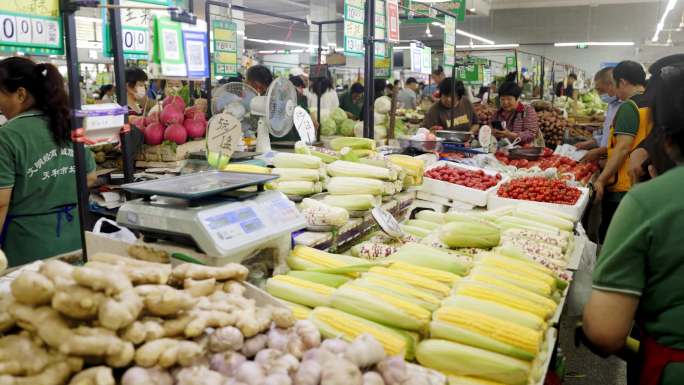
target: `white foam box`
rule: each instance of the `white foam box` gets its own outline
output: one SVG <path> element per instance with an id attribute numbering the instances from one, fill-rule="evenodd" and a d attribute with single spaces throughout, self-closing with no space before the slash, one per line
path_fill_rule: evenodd
<path id="1" fill-rule="evenodd" d="M 471 188 L 457 184 L 424 177 L 423 184 L 421 191 L 454 200 L 482 207 L 487 206 L 489 193 L 497 189 L 506 179 L 502 174 L 502 180 L 495 186 L 485 191 Z M 426 171 L 444 166 L 473 171 L 483 170 L 486 175 L 494 176 L 499 173 L 492 170 L 484 169 L 467 165 L 457 164 L 452 162 L 440 161 L 429 167 Z"/>
<path id="2" fill-rule="evenodd" d="M 524 206 L 533 209 L 539 207 L 557 211 L 564 213 L 572 217 L 574 222 L 578 222 L 581 218 L 589 202 L 590 193 L 588 188 L 579 187 L 581 194 L 575 205 L 570 205 L 530 201 L 499 197 L 497 193 L 500 184 L 494 190 L 489 193 L 487 204 L 487 209 L 492 210 L 508 206 Z"/>

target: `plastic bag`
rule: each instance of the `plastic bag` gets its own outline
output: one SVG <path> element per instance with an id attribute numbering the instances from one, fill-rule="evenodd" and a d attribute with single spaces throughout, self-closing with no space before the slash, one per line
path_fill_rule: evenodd
<path id="1" fill-rule="evenodd" d="M 592 276 L 597 256 L 597 245 L 587 239 L 584 248 L 578 269 L 574 274 L 573 281 L 568 293 L 566 311 L 566 315 L 570 317 L 581 316 L 583 312 L 584 307 L 587 303 L 591 294 L 592 288 Z"/>
<path id="2" fill-rule="evenodd" d="M 137 241 L 135 234 L 128 229 L 124 227 L 119 226 L 116 222 L 105 218 L 100 218 L 95 224 L 93 229 L 93 233 L 99 234 L 108 238 L 121 241 L 132 244 Z"/>

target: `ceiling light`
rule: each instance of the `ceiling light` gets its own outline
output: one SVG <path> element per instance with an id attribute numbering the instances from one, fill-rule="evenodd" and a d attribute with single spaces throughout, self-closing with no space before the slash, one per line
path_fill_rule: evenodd
<path id="1" fill-rule="evenodd" d="M 456 33 L 459 35 L 467 37 L 483 42 L 483 43 L 491 45 L 495 44 L 495 42 L 477 35 L 458 29 L 457 28 Z"/>
<path id="2" fill-rule="evenodd" d="M 501 44 L 483 45 L 479 45 L 471 44 L 469 45 L 456 45 L 456 49 L 504 49 L 519 48 L 520 44 Z"/>
<path id="3" fill-rule="evenodd" d="M 247 41 L 255 42 L 259 43 L 268 44 L 280 45 L 297 47 L 308 48 L 318 48 L 318 46 L 316 45 L 307 44 L 294 42 L 290 42 L 277 40 L 270 40 L 260 39 L 245 37 L 244 39 Z"/>
<path id="4" fill-rule="evenodd" d="M 431 30 L 430 31 L 430 26 L 429 23 L 426 27 L 426 29 L 425 33 L 427 37 L 432 37 Z"/>
<path id="5" fill-rule="evenodd" d="M 579 45 L 588 46 L 633 46 L 636 44 L 633 42 L 564 42 L 562 43 L 554 43 L 554 47 L 575 47 Z"/>
<path id="6" fill-rule="evenodd" d="M 450 0 L 414 0 L 415 2 L 424 3 L 440 3 L 452 1 Z"/>
<path id="7" fill-rule="evenodd" d="M 669 13 L 675 8 L 677 1 L 678 0 L 669 0 L 664 12 L 658 24 L 657 24 L 655 33 L 652 39 L 653 42 L 657 42 L 659 38 L 660 33 L 663 29 L 665 24 L 666 19 Z"/>
<path id="8" fill-rule="evenodd" d="M 476 8 L 472 7 L 474 8 L 467 9 L 472 13 L 476 13 L 477 9 L 476 11 Z"/>
<path id="9" fill-rule="evenodd" d="M 436 26 L 440 28 L 444 29 L 444 24 L 435 21 L 435 22 L 430 23 L 434 26 Z"/>

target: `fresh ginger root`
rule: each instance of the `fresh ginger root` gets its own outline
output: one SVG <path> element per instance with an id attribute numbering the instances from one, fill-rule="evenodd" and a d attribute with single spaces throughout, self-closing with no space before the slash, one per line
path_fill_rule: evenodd
<path id="1" fill-rule="evenodd" d="M 72 370 L 68 362 L 61 361 L 63 362 L 55 362 L 47 366 L 43 371 L 38 374 L 22 377 L 6 375 L 0 375 L 0 385 L 64 385 L 71 374 Z"/>
<path id="2" fill-rule="evenodd" d="M 104 264 L 116 266 L 122 272 L 127 275 L 132 282 L 137 285 L 144 284 L 166 284 L 171 273 L 171 266 L 168 264 L 149 262 L 107 253 L 98 253 L 89 257 L 87 266 L 91 264 Z"/>
<path id="3" fill-rule="evenodd" d="M 196 342 L 166 338 L 161 339 L 149 342 L 141 346 L 135 353 L 135 363 L 139 366 L 146 368 L 152 367 L 158 365 L 163 368 L 167 368 L 178 364 L 182 366 L 187 366 L 192 364 L 194 360 L 201 356 L 203 352 L 200 346 Z"/>
<path id="4" fill-rule="evenodd" d="M 183 335 L 186 337 L 196 337 L 202 335 L 207 327 L 216 328 L 220 328 L 234 325 L 236 321 L 236 317 L 234 313 L 228 313 L 219 311 L 205 310 L 193 310 L 176 319 L 164 321 L 165 336 L 170 337 L 174 337 Z"/>
<path id="5" fill-rule="evenodd" d="M 164 285 L 142 285 L 135 288 L 136 293 L 143 297 L 144 304 L 147 311 L 156 316 L 168 316 L 177 314 L 183 311 L 191 309 L 194 305 L 195 301 L 194 297 L 189 293 L 182 290 L 175 289 L 172 287 Z"/>
<path id="6" fill-rule="evenodd" d="M 74 376 L 69 383 L 69 385 L 115 385 L 115 381 L 112 373 L 112 369 L 108 367 L 104 366 L 97 366 L 82 371 Z"/>
<path id="7" fill-rule="evenodd" d="M 221 267 L 214 267 L 198 265 L 196 264 L 187 263 L 176 266 L 172 272 L 172 276 L 176 281 L 181 282 L 188 278 L 196 280 L 203 280 L 213 278 L 219 281 L 235 280 L 244 281 L 248 274 L 248 269 L 240 264 L 230 263 Z"/>
<path id="8" fill-rule="evenodd" d="M 70 285 L 58 286 L 53 296 L 51 305 L 56 310 L 62 314 L 75 319 L 87 320 L 96 318 L 100 304 L 106 299 L 104 294 L 76 284 Z"/>
<path id="9" fill-rule="evenodd" d="M 117 330 L 133 323 L 138 317 L 143 308 L 143 301 L 133 289 L 129 289 L 119 293 L 113 297 L 107 297 L 100 306 L 98 312 L 98 319 L 101 325 L 112 330 Z"/>
<path id="10" fill-rule="evenodd" d="M 8 294 L 0 294 L 0 333 L 4 333 L 6 331 L 10 329 L 15 325 L 15 321 L 9 312 L 9 308 L 14 302 L 14 297 Z"/>
<path id="11" fill-rule="evenodd" d="M 259 308 L 254 308 L 241 311 L 237 313 L 237 319 L 235 326 L 241 330 L 245 338 L 250 338 L 268 329 L 271 323 L 271 316 L 272 312 L 270 307 L 263 307 Z"/>
<path id="12" fill-rule="evenodd" d="M 138 260 L 157 263 L 168 264 L 170 261 L 169 255 L 166 251 L 153 249 L 146 246 L 134 245 L 129 247 L 127 251 L 130 256 Z"/>
<path id="13" fill-rule="evenodd" d="M 131 282 L 126 275 L 114 269 L 108 269 L 89 267 L 75 267 L 72 274 L 73 279 L 79 284 L 83 286 L 88 287 L 96 291 L 102 291 L 109 295 L 115 295 L 130 289 L 132 288 Z"/>
<path id="14" fill-rule="evenodd" d="M 26 305 L 37 306 L 49 304 L 54 293 L 54 285 L 50 279 L 42 274 L 32 271 L 24 271 L 16 278 L 11 283 L 11 290 L 12 294 L 17 301 Z"/>
<path id="15" fill-rule="evenodd" d="M 183 282 L 183 286 L 185 291 L 189 293 L 194 297 L 204 297 L 210 295 L 215 291 L 216 287 L 216 279 L 212 278 L 203 280 L 195 280 L 190 278 L 186 278 Z"/>
<path id="16" fill-rule="evenodd" d="M 26 333 L 17 335 L 8 335 L 0 338 L 0 374 L 17 376 L 32 375 L 40 373 L 50 362 L 50 356 L 47 350 L 37 344 Z"/>
<path id="17" fill-rule="evenodd" d="M 72 277 L 74 266 L 62 261 L 56 260 L 50 260 L 42 263 L 39 269 L 39 272 L 50 279 L 56 286 L 65 286 L 75 284 L 75 282 Z"/>
<path id="18" fill-rule="evenodd" d="M 132 360 L 134 351 L 133 345 L 118 338 L 112 331 L 102 328 L 92 328 L 84 326 L 72 329 L 56 310 L 49 307 L 42 307 L 34 308 L 19 304 L 14 304 L 9 308 L 10 312 L 20 325 L 28 330 L 33 331 L 49 346 L 66 355 L 104 357 L 107 363 L 114 367 L 126 366 Z"/>
<path id="19" fill-rule="evenodd" d="M 163 320 L 155 318 L 148 318 L 140 321 L 136 321 L 124 329 L 121 334 L 121 338 L 134 344 L 138 345 L 144 342 L 148 342 L 165 337 L 165 331 L 162 324 Z"/>

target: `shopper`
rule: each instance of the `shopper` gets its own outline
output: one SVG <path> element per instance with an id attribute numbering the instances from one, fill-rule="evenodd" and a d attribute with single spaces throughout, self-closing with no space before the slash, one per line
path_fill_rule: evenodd
<path id="1" fill-rule="evenodd" d="M 628 173 L 628 160 L 629 154 L 650 132 L 653 125 L 649 103 L 643 94 L 645 90 L 646 76 L 644 69 L 640 64 L 632 61 L 622 61 L 613 69 L 613 77 L 616 83 L 616 94 L 624 103 L 618 108 L 607 144 L 607 161 L 603 170 L 594 184 L 596 201 L 602 201 L 602 218 L 599 230 L 599 242 L 603 241 L 609 224 L 621 200 L 632 185 L 631 179 Z"/>
<path id="2" fill-rule="evenodd" d="M 148 78 L 146 73 L 142 69 L 135 67 L 130 67 L 126 69 L 125 73 L 127 92 L 127 103 L 129 111 L 129 116 L 142 116 L 146 109 L 148 101 L 147 95 L 146 84 Z"/>
<path id="3" fill-rule="evenodd" d="M 15 266 L 80 249 L 80 226 L 76 210 L 77 200 L 75 177 L 74 156 L 70 139 L 71 131 L 70 123 L 71 113 L 63 79 L 56 67 L 46 63 L 37 64 L 27 58 L 13 57 L 0 61 L 0 110 L 9 120 L 0 130 L 0 245 L 8 257 L 10 266 Z M 86 168 L 89 184 L 95 181 L 95 163 L 90 151 L 86 151 Z"/>
<path id="4" fill-rule="evenodd" d="M 466 96 L 464 98 L 465 88 L 461 81 L 456 81 L 454 94 L 454 86 L 452 78 L 446 78 L 440 84 L 438 89 L 440 96 L 439 101 L 434 103 L 425 115 L 423 123 L 423 127 L 428 128 L 432 131 L 441 130 L 450 130 L 466 132 L 476 132 L 479 128 L 477 115 L 472 105 Z"/>
<path id="5" fill-rule="evenodd" d="M 340 99 L 340 106 L 347 114 L 350 119 L 358 120 L 362 118 L 362 114 L 364 97 L 364 86 L 357 82 L 353 84 L 348 90 L 341 94 Z"/>
<path id="6" fill-rule="evenodd" d="M 431 78 L 432 82 L 426 86 L 423 90 L 422 97 L 432 101 L 436 101 L 440 99 L 434 95 L 437 90 L 439 85 L 445 78 L 444 70 L 442 66 L 438 66 L 437 68 L 432 71 Z"/>
<path id="7" fill-rule="evenodd" d="M 584 310 L 583 323 L 584 334 L 596 347 L 607 353 L 616 353 L 624 347 L 626 338 L 635 324 L 638 329 L 640 342 L 639 360 L 641 385 L 670 385 L 681 384 L 684 377 L 684 282 L 684 250 L 681 246 L 683 234 L 677 224 L 684 223 L 684 200 L 679 198 L 684 184 L 684 66 L 671 67 L 663 76 L 665 80 L 655 96 L 656 119 L 666 137 L 664 149 L 677 166 L 654 180 L 635 186 L 622 200 L 611 224 L 593 275 L 593 291 Z"/>
<path id="8" fill-rule="evenodd" d="M 655 124 L 654 128 L 644 141 L 630 154 L 629 174 L 633 184 L 664 173 L 675 166 L 673 162 L 667 156 L 664 150 L 665 137 L 662 128 L 659 124 Z M 684 64 L 684 54 L 677 54 L 668 56 L 657 61 L 648 69 L 652 77 L 649 80 L 646 92 L 647 98 L 651 101 L 651 95 L 662 86 L 665 81 L 662 75 L 667 74 L 672 66 L 680 66 Z M 658 106 L 654 106 L 654 115 L 657 115 Z"/>
<path id="9" fill-rule="evenodd" d="M 577 75 L 573 73 L 570 73 L 566 81 L 566 86 L 564 90 L 564 95 L 568 97 L 568 98 L 577 99 L 578 94 L 575 89 L 574 86 L 577 80 Z"/>
<path id="10" fill-rule="evenodd" d="M 273 80 L 273 76 L 270 70 L 266 67 L 262 65 L 254 65 L 247 70 L 245 82 L 247 84 L 256 90 L 259 95 L 265 95 L 269 87 Z"/>
<path id="11" fill-rule="evenodd" d="M 113 103 L 115 99 L 114 91 L 114 86 L 111 84 L 107 84 L 102 86 L 101 86 L 99 90 L 98 91 L 98 98 L 100 103 Z"/>
<path id="12" fill-rule="evenodd" d="M 387 80 L 385 79 L 374 79 L 374 99 L 377 99 L 383 96 L 386 96 L 385 93 L 386 92 Z"/>
<path id="13" fill-rule="evenodd" d="M 538 124 L 538 118 L 534 108 L 530 105 L 523 104 L 519 99 L 522 93 L 521 88 L 514 82 L 505 82 L 498 88 L 498 95 L 500 107 L 494 115 L 492 119 L 493 125 L 493 134 L 498 139 L 508 139 L 511 143 L 518 139 L 522 145 L 533 144 L 539 145 L 542 140 Z"/>
<path id="14" fill-rule="evenodd" d="M 417 96 L 418 84 L 416 78 L 410 77 L 406 80 L 404 88 L 403 87 L 399 92 L 397 96 L 397 101 L 402 108 L 409 109 L 416 109 L 417 105 Z"/>
<path id="15" fill-rule="evenodd" d="M 163 98 L 162 85 L 162 81 L 159 79 L 153 79 L 151 80 L 150 80 L 148 89 L 147 94 L 148 99 L 152 100 L 152 101 Z"/>
<path id="16" fill-rule="evenodd" d="M 333 86 L 333 83 L 331 79 L 331 75 L 328 73 L 326 77 L 315 79 L 311 82 L 310 92 L 308 96 L 308 103 L 311 110 L 318 110 L 318 101 L 320 97 L 320 106 L 321 118 L 322 120 L 328 117 L 332 112 L 332 111 L 340 106 L 339 98 Z"/>
<path id="17" fill-rule="evenodd" d="M 604 68 L 597 72 L 594 78 L 595 88 L 599 95 L 602 101 L 608 105 L 606 112 L 602 130 L 597 130 L 592 139 L 577 144 L 576 147 L 583 150 L 589 150 L 582 160 L 585 161 L 596 161 L 603 158 L 607 155 L 607 146 L 611 127 L 616 113 L 619 107 L 622 103 L 616 95 L 616 88 L 612 68 Z"/>

